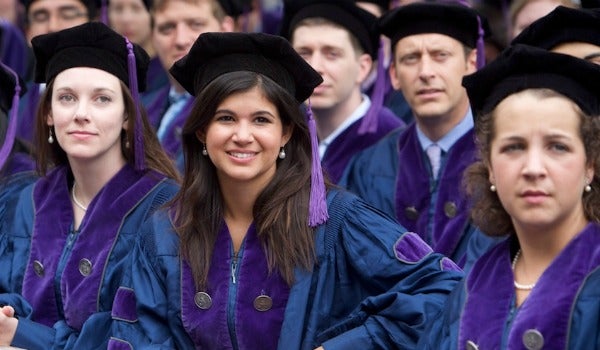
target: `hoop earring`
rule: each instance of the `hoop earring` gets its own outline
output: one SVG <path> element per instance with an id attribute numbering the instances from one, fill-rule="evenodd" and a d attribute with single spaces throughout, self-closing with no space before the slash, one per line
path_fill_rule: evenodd
<path id="1" fill-rule="evenodd" d="M 281 147 L 278 157 L 281 159 L 285 159 L 286 155 L 286 153 L 283 147 Z"/>
<path id="2" fill-rule="evenodd" d="M 52 134 L 52 130 L 50 127 L 49 131 L 49 135 L 48 140 L 47 138 L 49 144 L 53 144 L 54 143 L 53 132 Z"/>
<path id="3" fill-rule="evenodd" d="M 208 150 L 207 152 L 206 146 L 207 145 L 203 144 L 202 154 L 203 156 L 207 156 L 208 154 Z"/>
<path id="4" fill-rule="evenodd" d="M 496 190 L 497 190 L 495 185 L 491 184 L 493 185 L 490 185 L 490 191 L 492 192 L 496 192 Z"/>

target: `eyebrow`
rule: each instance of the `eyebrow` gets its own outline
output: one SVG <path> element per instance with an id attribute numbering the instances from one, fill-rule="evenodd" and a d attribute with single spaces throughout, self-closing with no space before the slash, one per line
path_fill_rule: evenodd
<path id="1" fill-rule="evenodd" d="M 590 60 L 600 57 L 600 52 L 595 52 L 597 53 L 594 53 L 587 55 L 582 58 L 585 60 Z"/>

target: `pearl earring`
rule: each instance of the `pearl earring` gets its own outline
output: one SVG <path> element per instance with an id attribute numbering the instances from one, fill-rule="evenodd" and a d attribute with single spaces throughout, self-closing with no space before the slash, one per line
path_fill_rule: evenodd
<path id="1" fill-rule="evenodd" d="M 207 152 L 206 146 L 207 145 L 203 144 L 202 155 L 207 156 L 208 154 L 208 150 Z"/>
<path id="2" fill-rule="evenodd" d="M 53 144 L 54 140 L 52 132 L 52 130 L 50 127 L 49 131 L 49 135 L 48 140 L 47 138 L 49 144 Z"/>
<path id="3" fill-rule="evenodd" d="M 282 146 L 278 156 L 281 159 L 285 159 L 286 155 L 285 151 L 283 147 Z"/>
<path id="4" fill-rule="evenodd" d="M 492 192 L 496 192 L 496 186 L 492 184 L 491 186 L 490 184 L 490 191 Z"/>
<path id="5" fill-rule="evenodd" d="M 592 188 L 589 184 L 584 187 L 584 191 L 589 193 L 590 191 L 591 193 Z"/>

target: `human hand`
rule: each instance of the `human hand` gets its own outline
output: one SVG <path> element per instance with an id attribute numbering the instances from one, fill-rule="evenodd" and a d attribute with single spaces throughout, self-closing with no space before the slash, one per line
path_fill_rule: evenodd
<path id="1" fill-rule="evenodd" d="M 12 342 L 15 335 L 18 323 L 18 319 L 14 317 L 14 309 L 9 306 L 5 306 L 0 309 L 0 346 L 9 346 Z"/>
<path id="2" fill-rule="evenodd" d="M 321 346 L 315 349 L 316 350 L 323 350 L 325 349 Z"/>
<path id="3" fill-rule="evenodd" d="M 8 317 L 14 317 L 14 308 L 11 306 L 3 306 L 5 307 L 0 307 L 0 312 L 1 312 Z"/>

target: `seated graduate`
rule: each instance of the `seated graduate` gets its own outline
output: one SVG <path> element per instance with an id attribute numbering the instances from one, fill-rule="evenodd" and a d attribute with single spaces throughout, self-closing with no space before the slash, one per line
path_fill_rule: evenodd
<path id="1" fill-rule="evenodd" d="M 414 348 L 423 328 L 431 321 L 462 274 L 448 258 L 435 253 L 415 233 L 411 233 L 352 194 L 333 188 L 324 181 L 318 155 L 315 120 L 310 113 L 308 121 L 300 106 L 323 80 L 282 37 L 259 33 L 203 33 L 186 56 L 174 64 L 170 72 L 197 99 L 182 132 L 185 166 L 183 183 L 170 208 L 156 213 L 143 229 L 144 233 L 135 249 L 131 284 L 120 289 L 112 313 L 118 324 L 111 340 L 112 348 L 155 346 L 168 348 L 313 349 L 318 347 L 374 349 L 400 347 Z"/>
<path id="2" fill-rule="evenodd" d="M 161 147 L 138 102 L 138 87 L 143 90 L 148 58 L 144 51 L 101 23 L 95 22 L 36 37 L 32 41 L 37 62 L 36 81 L 47 83 L 36 118 L 37 163 L 41 176 L 36 182 L 24 189 L 16 203 L 15 216 L 6 228 L 7 250 L 0 257 L 0 281 L 10 282 L 0 296 L 0 346 L 11 345 L 29 349 L 68 348 L 105 348 L 107 344 L 113 300 L 123 274 L 128 266 L 131 248 L 141 223 L 177 192 L 176 171 Z"/>
<path id="3" fill-rule="evenodd" d="M 467 192 L 473 200 L 472 219 L 488 235 L 509 235 L 506 239 L 481 256 L 474 264 L 469 274 L 451 295 L 444 310 L 423 337 L 419 349 L 598 349 L 600 342 L 600 195 L 600 117 L 600 66 L 574 57 L 524 45 L 516 45 L 505 52 L 483 69 L 463 80 L 474 111 L 480 157 L 465 173 Z"/>

